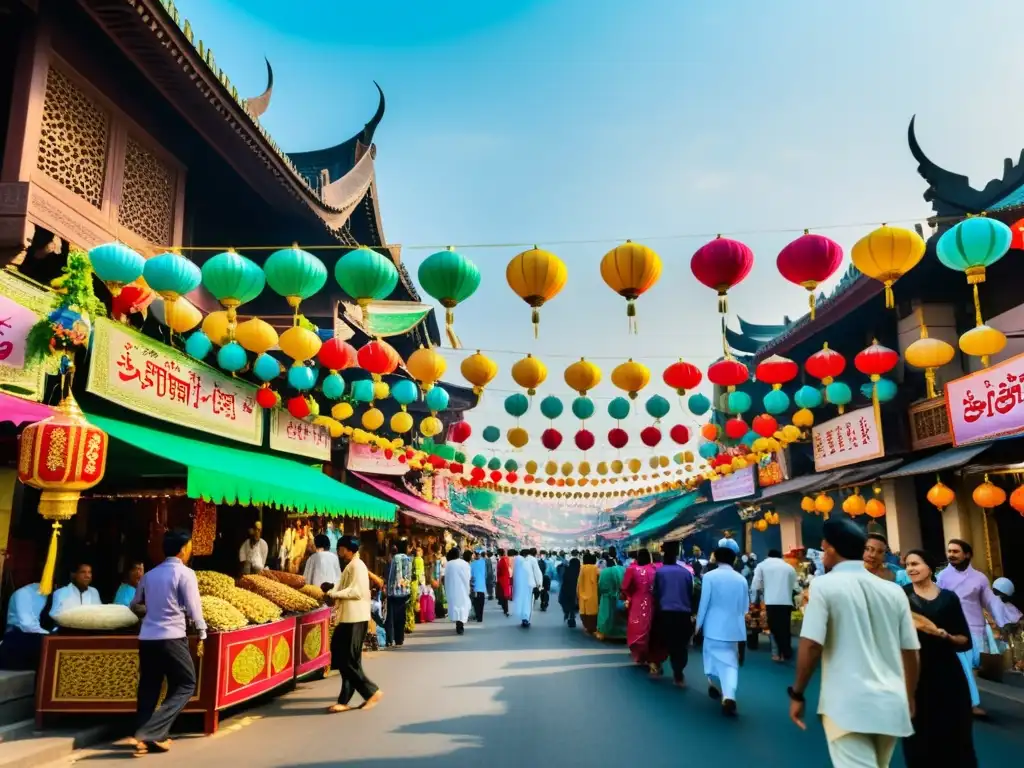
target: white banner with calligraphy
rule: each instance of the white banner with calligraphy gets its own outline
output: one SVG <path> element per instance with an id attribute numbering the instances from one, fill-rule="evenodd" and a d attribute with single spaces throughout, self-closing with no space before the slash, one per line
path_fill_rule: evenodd
<path id="1" fill-rule="evenodd" d="M 711 482 L 711 495 L 713 501 L 722 502 L 751 496 L 755 493 L 754 470 L 753 465 L 721 477 Z"/>
<path id="2" fill-rule="evenodd" d="M 53 295 L 7 272 L 0 272 L 0 390 L 39 401 L 42 397 L 47 364 L 25 365 L 26 341 L 31 327 L 48 312 L 52 304 Z"/>
<path id="3" fill-rule="evenodd" d="M 365 474 L 400 476 L 406 474 L 409 468 L 407 463 L 398 462 L 398 453 L 392 451 L 390 459 L 384 450 L 378 449 L 374 450 L 371 446 L 350 442 L 348 448 L 347 469 L 353 471 Z"/>
<path id="4" fill-rule="evenodd" d="M 297 419 L 280 408 L 271 410 L 269 444 L 270 449 L 330 462 L 331 454 L 331 439 L 328 431 L 325 427 L 316 425 Z"/>
<path id="5" fill-rule="evenodd" d="M 947 413 L 955 447 L 1018 434 L 1024 431 L 1024 355 L 1017 355 L 982 370 L 947 383 L 945 389 Z"/>
<path id="6" fill-rule="evenodd" d="M 99 396 L 142 414 L 252 445 L 261 445 L 263 433 L 263 409 L 256 404 L 254 386 L 220 372 L 130 328 L 102 318 L 96 321 L 91 349 L 87 390 Z"/>
<path id="7" fill-rule="evenodd" d="M 873 407 L 870 406 L 843 414 L 813 427 L 812 434 L 815 468 L 819 472 L 859 463 L 884 456 L 884 447 L 881 426 L 876 417 Z"/>

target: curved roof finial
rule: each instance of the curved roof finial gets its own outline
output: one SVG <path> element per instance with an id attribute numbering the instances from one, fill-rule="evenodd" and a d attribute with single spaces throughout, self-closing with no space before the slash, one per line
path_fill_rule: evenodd
<path id="1" fill-rule="evenodd" d="M 374 84 L 378 91 L 379 95 L 379 101 L 377 109 L 374 115 L 365 125 L 360 138 L 361 142 L 368 147 L 372 143 L 375 131 L 384 116 L 386 105 L 385 97 L 381 86 L 374 80 Z"/>
<path id="2" fill-rule="evenodd" d="M 943 176 L 949 176 L 950 173 L 930 160 L 924 152 L 917 139 L 915 127 L 916 115 L 911 118 L 908 128 L 908 141 L 911 152 L 915 159 L 919 163 L 918 172 L 925 180 L 934 185 L 939 178 Z"/>
<path id="3" fill-rule="evenodd" d="M 272 68 L 269 60 L 265 58 L 268 79 L 267 86 L 264 92 L 258 96 L 245 99 L 245 107 L 254 117 L 258 118 L 264 114 L 269 107 L 271 98 L 274 81 Z"/>

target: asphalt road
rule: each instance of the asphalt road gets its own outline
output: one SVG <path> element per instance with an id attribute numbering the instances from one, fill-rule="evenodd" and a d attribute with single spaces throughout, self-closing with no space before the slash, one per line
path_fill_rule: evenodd
<path id="1" fill-rule="evenodd" d="M 624 646 L 605 645 L 563 626 L 557 613 L 536 614 L 533 628 L 523 631 L 514 620 L 504 618 L 493 602 L 487 604 L 484 625 L 471 624 L 462 638 L 446 620 L 417 628 L 401 650 L 379 652 L 366 660 L 365 668 L 386 694 L 374 711 L 324 714 L 337 695 L 339 677 L 299 685 L 296 690 L 222 721 L 221 731 L 213 737 L 180 736 L 169 755 L 149 755 L 143 763 L 258 768 L 274 766 L 388 768 L 432 768 L 436 766 L 469 765 L 491 768 L 640 764 L 647 768 L 726 761 L 730 764 L 772 766 L 829 766 L 823 733 L 816 723 L 803 733 L 789 722 L 785 688 L 791 681 L 792 669 L 770 663 L 767 650 L 748 654 L 738 693 L 740 715 L 735 721 L 721 717 L 718 705 L 707 697 L 699 653 L 691 653 L 687 690 L 674 689 L 665 679 L 653 680 L 631 664 Z M 975 736 L 981 766 L 1017 765 L 1024 750 L 1024 710 L 989 697 L 990 722 L 977 724 Z M 123 765 L 131 750 L 112 745 L 76 753 L 73 760 L 93 768 Z M 808 699 L 816 704 L 816 688 Z M 903 765 L 899 753 L 892 764 Z"/>

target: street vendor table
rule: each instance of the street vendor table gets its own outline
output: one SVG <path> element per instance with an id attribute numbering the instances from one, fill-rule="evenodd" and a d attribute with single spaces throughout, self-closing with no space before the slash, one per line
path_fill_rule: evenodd
<path id="1" fill-rule="evenodd" d="M 190 646 L 197 673 L 197 690 L 183 712 L 204 715 L 204 733 L 211 734 L 217 731 L 220 711 L 276 689 L 329 664 L 328 637 L 330 608 L 322 608 L 307 614 L 284 618 L 269 624 L 253 626 L 228 632 L 210 633 L 204 644 L 203 657 L 197 655 L 197 638 L 190 638 Z M 45 637 L 37 680 L 36 703 L 36 723 L 40 728 L 46 715 L 62 713 L 94 714 L 135 712 L 138 677 L 138 638 L 134 635 L 58 634 Z"/>

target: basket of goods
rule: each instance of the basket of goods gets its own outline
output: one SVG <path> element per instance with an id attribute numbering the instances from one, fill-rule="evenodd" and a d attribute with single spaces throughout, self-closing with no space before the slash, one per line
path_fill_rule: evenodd
<path id="1" fill-rule="evenodd" d="M 246 575 L 239 580 L 239 586 L 269 600 L 288 612 L 303 613 L 317 609 L 321 606 L 317 601 L 293 588 L 257 575 Z"/>
<path id="2" fill-rule="evenodd" d="M 304 577 L 298 574 L 281 571 L 267 569 L 262 571 L 259 575 L 290 587 L 294 589 L 300 589 L 307 584 Z"/>
<path id="3" fill-rule="evenodd" d="M 303 594 L 315 600 L 319 603 L 324 603 L 325 599 L 325 592 L 318 586 L 310 584 L 301 587 L 299 591 Z"/>
<path id="4" fill-rule="evenodd" d="M 204 618 L 210 630 L 222 632 L 240 629 L 248 625 L 248 619 L 244 614 L 224 599 L 207 595 L 200 598 Z"/>
<path id="5" fill-rule="evenodd" d="M 280 618 L 282 614 L 282 610 L 280 606 L 254 592 L 236 587 L 232 587 L 230 592 L 222 598 L 242 613 L 250 623 L 257 624 L 269 623 Z"/>
<path id="6" fill-rule="evenodd" d="M 94 633 L 99 632 L 111 632 L 125 630 L 133 628 L 138 624 L 139 618 L 131 609 L 122 605 L 112 604 L 108 605 L 88 605 L 65 608 L 52 618 L 63 629 Z"/>

